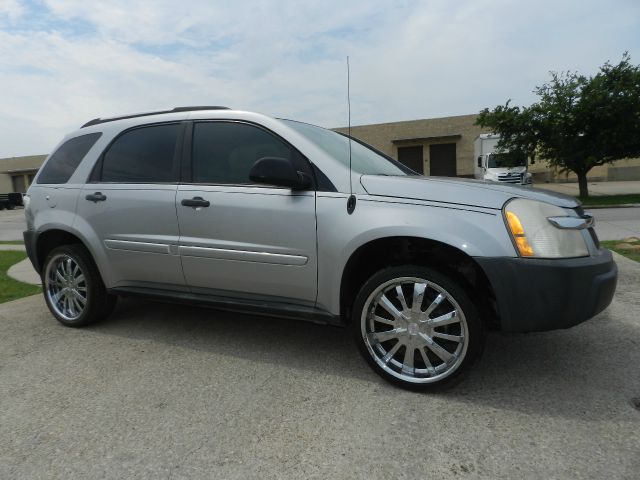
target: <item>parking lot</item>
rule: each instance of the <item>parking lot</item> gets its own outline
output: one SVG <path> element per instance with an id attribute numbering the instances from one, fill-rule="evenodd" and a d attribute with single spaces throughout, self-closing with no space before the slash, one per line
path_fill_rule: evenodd
<path id="1" fill-rule="evenodd" d="M 364 364 L 342 329 L 270 318 L 248 316 L 198 308 L 128 300 L 121 301 L 112 319 L 81 331 L 62 327 L 50 316 L 40 295 L 0 305 L 0 478 L 386 478 L 637 478 L 640 470 L 640 410 L 634 404 L 640 398 L 640 265 L 616 256 L 620 269 L 619 288 L 612 306 L 596 318 L 570 330 L 523 335 L 489 334 L 485 355 L 468 379 L 453 390 L 433 396 L 402 391 L 382 381 Z"/>

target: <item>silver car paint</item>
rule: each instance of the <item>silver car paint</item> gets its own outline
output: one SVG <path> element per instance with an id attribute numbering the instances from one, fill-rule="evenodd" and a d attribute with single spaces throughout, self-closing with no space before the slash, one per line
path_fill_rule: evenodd
<path id="1" fill-rule="evenodd" d="M 193 279 L 195 289 L 220 289 L 276 295 L 306 304 L 317 297 L 317 306 L 337 315 L 340 311 L 340 283 L 346 262 L 358 248 L 373 240 L 393 236 L 410 236 L 431 239 L 448 244 L 472 256 L 515 257 L 516 253 L 505 227 L 500 208 L 513 197 L 533 198 L 568 208 L 578 205 L 571 197 L 550 195 L 533 189 L 488 185 L 451 179 L 427 179 L 420 177 L 393 177 L 352 175 L 353 190 L 358 199 L 355 211 L 351 216 L 345 210 L 349 189 L 349 170 L 345 163 L 334 158 L 279 120 L 251 112 L 222 110 L 164 114 L 115 121 L 80 129 L 63 140 L 93 132 L 102 132 L 102 136 L 90 150 L 67 184 L 52 186 L 33 184 L 29 190 L 31 204 L 27 212 L 28 228 L 41 232 L 55 227 L 73 233 L 85 243 L 94 257 L 107 287 L 153 281 L 178 290 L 187 288 L 181 266 L 187 265 L 188 279 Z M 226 192 L 233 189 L 229 186 L 201 187 L 192 185 L 170 186 L 166 190 L 150 184 L 134 185 L 139 196 L 129 192 L 126 200 L 112 202 L 116 190 L 129 191 L 132 186 L 110 186 L 106 184 L 85 184 L 100 153 L 122 130 L 139 125 L 197 119 L 225 119 L 245 121 L 262 125 L 291 143 L 331 180 L 339 192 L 305 192 L 303 212 L 293 210 L 295 218 L 278 217 L 273 210 L 261 211 L 263 195 L 246 196 L 242 203 L 243 218 L 234 219 L 232 213 L 237 206 Z M 176 197 L 172 208 L 170 196 L 179 188 L 183 193 L 216 192 L 210 212 L 218 205 L 229 209 L 212 215 L 223 215 L 229 232 L 216 232 L 214 221 L 196 222 L 200 212 L 188 212 L 180 203 L 181 196 Z M 105 207 L 97 207 L 84 199 L 83 187 L 88 192 L 109 190 Z M 161 198 L 162 206 L 141 208 L 135 203 L 151 197 Z M 179 216 L 192 233 L 176 231 Z M 289 192 L 279 200 L 289 201 L 301 194 Z M 308 203 L 315 200 L 315 219 Z M 256 214 L 249 215 L 253 201 Z M 265 261 L 269 254 L 278 256 Z M 314 228 L 317 217 L 317 236 Z M 108 214 L 99 210 L 106 207 Z"/>
<path id="2" fill-rule="evenodd" d="M 554 204 L 561 207 L 574 208 L 579 205 L 575 198 L 556 193 L 514 185 L 500 185 L 494 182 L 471 179 L 414 176 L 410 177 L 389 177 L 370 175 L 361 176 L 361 182 L 366 191 L 372 195 L 379 195 L 391 197 L 410 198 L 424 200 L 434 200 L 454 204 L 465 204 L 500 209 L 504 206 L 505 194 L 508 198 L 517 197 L 523 197 L 535 200 Z"/>
<path id="3" fill-rule="evenodd" d="M 82 219 L 96 234 L 101 246 L 110 287 L 134 286 L 141 282 L 155 283 L 157 287 L 170 286 L 184 286 L 185 282 L 177 249 L 179 233 L 175 207 L 176 185 L 148 184 L 126 184 L 122 185 L 105 183 L 97 184 L 86 184 L 78 200 L 77 218 Z M 107 196 L 107 201 L 95 202 L 86 200 L 85 195 L 100 192 Z"/>
<path id="4" fill-rule="evenodd" d="M 315 192 L 293 192 L 289 189 L 253 186 L 207 185 L 180 185 L 176 202 L 180 232 L 180 251 L 185 279 L 195 293 L 205 293 L 209 290 L 224 291 L 239 291 L 252 294 L 286 298 L 307 304 L 316 301 L 317 265 L 316 242 Z M 211 202 L 209 207 L 186 207 L 181 205 L 181 199 L 192 199 L 195 195 Z"/>
<path id="5" fill-rule="evenodd" d="M 342 273 L 351 255 L 360 247 L 377 239 L 401 236 L 425 238 L 448 244 L 471 256 L 514 257 L 516 253 L 505 227 L 500 211 L 473 207 L 457 208 L 442 204 L 400 200 L 396 198 L 383 198 L 366 195 L 358 197 L 357 205 L 353 214 L 349 215 L 346 210 L 347 194 L 318 193 L 317 208 L 318 230 L 318 306 L 338 314 Z"/>

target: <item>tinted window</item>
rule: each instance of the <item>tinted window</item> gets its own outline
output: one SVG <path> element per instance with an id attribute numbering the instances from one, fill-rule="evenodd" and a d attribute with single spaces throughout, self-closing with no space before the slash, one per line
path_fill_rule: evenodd
<path id="1" fill-rule="evenodd" d="M 289 120 L 281 120 L 337 160 L 341 161 L 345 166 L 349 165 L 350 152 L 351 148 L 352 168 L 354 172 L 370 175 L 415 175 L 416 173 L 401 164 L 355 138 L 350 144 L 348 137 L 326 129 L 312 125 Z"/>
<path id="2" fill-rule="evenodd" d="M 251 125 L 239 123 L 210 122 L 206 123 L 196 123 L 194 127 L 193 150 L 192 156 L 193 178 L 194 183 L 239 184 L 252 183 L 249 178 L 249 173 L 252 167 L 257 160 L 264 157 L 279 157 L 291 160 L 296 154 L 295 150 L 278 138 L 263 129 Z"/>
<path id="3" fill-rule="evenodd" d="M 177 170 L 174 164 L 174 160 L 178 134 L 181 127 L 180 123 L 139 128 L 127 132 L 118 137 L 104 155 L 103 159 L 101 181 L 106 182 L 137 183 L 164 182 L 177 182 Z"/>
<path id="4" fill-rule="evenodd" d="M 66 183 L 74 172 L 84 157 L 101 135 L 101 133 L 93 133 L 73 138 L 62 144 L 51 156 L 38 175 L 37 184 L 57 184 Z"/>

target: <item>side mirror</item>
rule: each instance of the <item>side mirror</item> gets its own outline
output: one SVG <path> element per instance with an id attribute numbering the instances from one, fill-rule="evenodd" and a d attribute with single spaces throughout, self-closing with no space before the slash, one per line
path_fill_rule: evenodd
<path id="1" fill-rule="evenodd" d="M 305 189 L 311 186 L 311 180 L 308 175 L 302 172 L 296 171 L 290 161 L 284 158 L 276 157 L 264 157 L 257 160 L 250 171 L 249 177 L 252 182 L 290 188 L 294 190 L 300 190 Z"/>

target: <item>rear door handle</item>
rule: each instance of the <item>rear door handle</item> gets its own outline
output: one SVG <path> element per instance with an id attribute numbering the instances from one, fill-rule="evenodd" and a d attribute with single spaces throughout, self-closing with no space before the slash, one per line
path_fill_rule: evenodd
<path id="1" fill-rule="evenodd" d="M 192 207 L 209 207 L 211 203 L 207 200 L 206 200 L 201 197 L 195 197 L 191 199 L 184 199 L 180 202 L 183 206 Z"/>
<path id="2" fill-rule="evenodd" d="M 105 201 L 107 199 L 106 195 L 105 195 L 100 192 L 94 192 L 96 193 L 86 195 L 85 199 L 89 201 L 97 202 L 101 201 Z"/>

